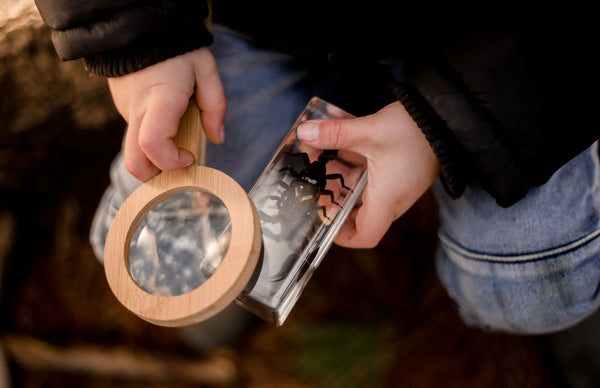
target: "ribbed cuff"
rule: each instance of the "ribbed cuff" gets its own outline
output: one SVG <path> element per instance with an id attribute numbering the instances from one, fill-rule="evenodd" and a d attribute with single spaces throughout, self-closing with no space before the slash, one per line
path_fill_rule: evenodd
<path id="1" fill-rule="evenodd" d="M 462 195 L 467 185 L 468 179 L 464 173 L 465 169 L 460 167 L 464 162 L 464 152 L 456 139 L 450 130 L 425 100 L 412 85 L 403 82 L 394 84 L 393 91 L 396 97 L 403 105 L 409 114 L 423 132 L 430 144 L 436 156 L 441 168 L 440 178 L 445 189 L 451 198 L 457 198 Z"/>
<path id="2" fill-rule="evenodd" d="M 147 39 L 140 43 L 126 48 L 94 56 L 84 58 L 85 67 L 90 73 L 107 77 L 116 77 L 137 71 L 167 59 L 180 55 L 198 48 L 212 44 L 213 40 L 212 34 L 204 29 L 198 29 L 191 37 L 189 33 L 174 35 L 167 37 L 156 37 L 156 39 Z"/>

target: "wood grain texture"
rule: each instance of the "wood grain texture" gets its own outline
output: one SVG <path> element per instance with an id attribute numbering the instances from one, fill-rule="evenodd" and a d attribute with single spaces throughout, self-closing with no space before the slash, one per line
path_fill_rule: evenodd
<path id="1" fill-rule="evenodd" d="M 214 169 L 197 165 L 192 165 L 183 169 L 163 172 L 142 185 L 128 197 L 114 219 L 108 234 L 105 246 L 105 271 L 111 289 L 120 302 L 139 317 L 161 326 L 183 326 L 199 322 L 214 315 L 229 305 L 241 292 L 253 274 L 260 252 L 262 240 L 259 218 L 253 203 L 241 186 L 226 174 Z M 131 239 L 141 222 L 150 210 L 170 196 L 193 190 L 207 192 L 221 199 L 230 214 L 231 222 L 231 241 L 226 256 L 216 271 L 204 284 L 192 291 L 181 295 L 166 297 L 149 294 L 138 286 L 130 276 L 128 258 Z M 176 141 L 179 146 L 192 150 L 197 149 L 197 162 L 203 160 L 203 131 L 198 110 L 193 103 L 182 120 Z"/>

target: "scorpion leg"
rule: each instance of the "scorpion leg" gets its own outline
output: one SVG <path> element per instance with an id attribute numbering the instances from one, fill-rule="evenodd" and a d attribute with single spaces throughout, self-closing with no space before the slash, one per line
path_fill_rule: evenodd
<path id="1" fill-rule="evenodd" d="M 330 219 L 328 215 L 327 214 L 326 210 L 326 206 L 320 206 L 316 207 L 317 210 L 321 210 L 323 212 L 323 216 L 329 221 L 330 221 Z"/>
<path id="2" fill-rule="evenodd" d="M 269 239 L 277 242 L 282 241 L 284 237 L 283 233 L 277 234 L 273 233 L 267 226 L 263 224 L 262 231 L 263 236 L 269 238 Z M 264 212 L 259 210 L 259 217 L 262 223 L 266 223 L 275 224 L 280 222 L 279 217 L 269 215 Z"/>
<path id="3" fill-rule="evenodd" d="M 289 173 L 293 177 L 297 179 L 302 179 L 302 178 L 301 174 L 296 171 L 292 166 L 288 165 L 289 166 L 284 167 L 279 170 L 279 172 L 285 171 Z"/>
<path id="4" fill-rule="evenodd" d="M 279 200 L 280 198 L 279 196 L 273 195 L 269 195 L 260 199 L 260 202 L 263 202 L 269 200 Z"/>
<path id="5" fill-rule="evenodd" d="M 280 197 L 275 195 L 268 195 L 259 199 L 258 201 L 262 203 L 268 200 L 272 200 L 279 201 L 280 199 Z M 289 185 L 282 181 L 279 181 L 275 184 L 285 188 L 283 189 L 288 189 L 289 187 Z"/>
<path id="6" fill-rule="evenodd" d="M 334 173 L 336 174 L 332 174 L 326 175 L 326 179 L 331 180 L 335 179 L 339 179 L 342 187 L 352 192 L 353 190 L 349 187 L 346 186 L 344 180 L 343 175 L 339 173 Z"/>
<path id="7" fill-rule="evenodd" d="M 341 205 L 336 201 L 335 200 L 333 191 L 325 189 L 322 189 L 320 192 L 321 195 L 328 195 L 330 198 L 331 202 L 339 207 L 341 207 Z"/>
<path id="8" fill-rule="evenodd" d="M 260 220 L 264 221 L 262 222 L 275 223 L 279 222 L 279 218 L 274 216 L 269 215 L 264 212 L 261 210 L 258 211 Z"/>

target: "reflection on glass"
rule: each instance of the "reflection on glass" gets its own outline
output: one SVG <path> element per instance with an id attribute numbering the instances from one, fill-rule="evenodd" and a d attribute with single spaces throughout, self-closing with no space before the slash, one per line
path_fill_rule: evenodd
<path id="1" fill-rule="evenodd" d="M 149 293 L 162 296 L 176 296 L 192 291 L 204 283 L 216 270 L 225 256 L 230 243 L 231 219 L 226 207 L 218 197 L 203 191 L 187 191 L 170 197 L 153 208 L 142 221 L 132 238 L 129 254 L 129 272 L 138 286 Z"/>

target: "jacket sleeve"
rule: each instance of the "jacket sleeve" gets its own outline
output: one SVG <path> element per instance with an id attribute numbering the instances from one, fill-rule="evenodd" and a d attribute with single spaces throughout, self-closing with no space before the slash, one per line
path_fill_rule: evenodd
<path id="1" fill-rule="evenodd" d="M 459 197 L 471 182 L 478 182 L 494 197 L 499 205 L 507 207 L 522 199 L 531 188 L 545 183 L 557 169 L 591 145 L 600 135 L 593 116 L 593 99 L 589 98 L 589 90 L 598 90 L 589 38 L 595 35 L 581 31 L 566 31 L 550 26 L 531 26 L 462 37 L 454 40 L 435 55 L 415 56 L 403 71 L 407 82 L 397 85 L 396 94 L 428 138 L 442 168 L 441 177 L 447 192 L 453 197 Z"/>
<path id="2" fill-rule="evenodd" d="M 197 0 L 151 0 L 147 1 L 133 0 L 91 0 L 83 2 L 76 0 L 36 0 L 36 4 L 44 21 L 51 30 L 53 44 L 61 60 L 71 60 L 83 58 L 90 72 L 100 75 L 113 77 L 136 71 L 166 59 L 212 43 L 212 36 L 203 23 L 208 15 L 208 8 L 205 1 Z"/>

